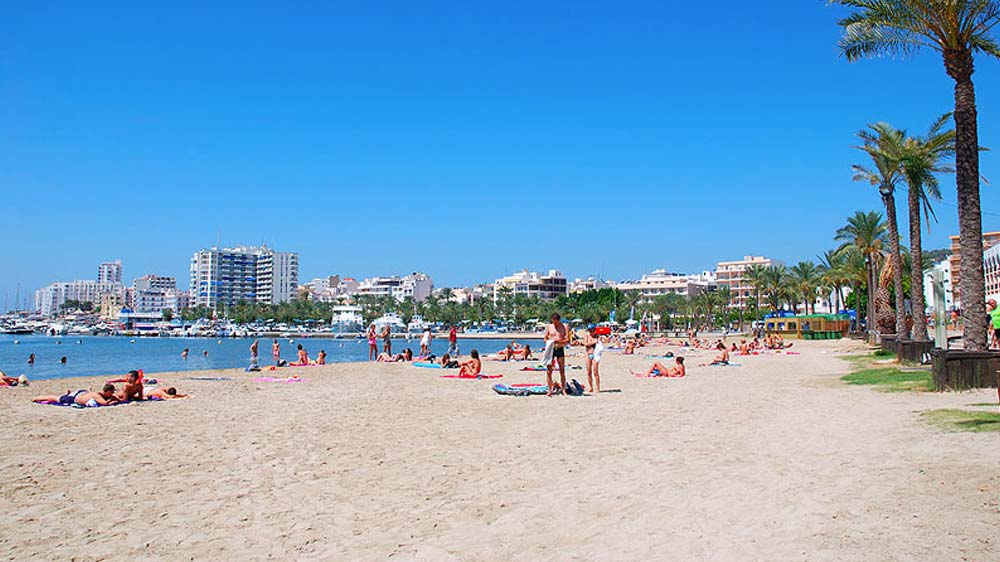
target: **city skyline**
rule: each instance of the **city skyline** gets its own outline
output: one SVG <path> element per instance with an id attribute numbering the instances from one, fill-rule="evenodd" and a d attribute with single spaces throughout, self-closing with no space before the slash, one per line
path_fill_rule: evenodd
<path id="1" fill-rule="evenodd" d="M 880 210 L 877 190 L 851 181 L 850 165 L 864 160 L 853 133 L 878 119 L 917 133 L 952 106 L 952 86 L 932 53 L 919 54 L 907 65 L 888 60 L 849 65 L 836 51 L 842 9 L 783 0 L 783 25 L 767 25 L 757 7 L 735 3 L 711 23 L 713 43 L 688 56 L 690 45 L 703 43 L 704 27 L 676 24 L 698 20 L 697 7 L 646 2 L 576 6 L 571 17 L 555 6 L 475 7 L 433 2 L 420 11 L 369 6 L 312 6 L 288 13 L 241 5 L 239 22 L 224 3 L 200 8 L 197 18 L 184 8 L 153 18 L 145 11 L 64 5 L 58 22 L 31 5 L 11 7 L 1 41 L 9 82 L 0 91 L 0 181 L 4 186 L 5 227 L 20 240 L 0 248 L 0 302 L 10 303 L 55 279 L 88 278 L 94 261 L 121 258 L 132 272 L 185 277 L 187 254 L 210 241 L 259 243 L 297 250 L 303 257 L 303 280 L 339 271 L 367 277 L 390 271 L 428 271 L 444 285 L 464 286 L 525 268 L 618 279 L 662 268 L 693 272 L 720 261 L 755 253 L 793 264 L 835 246 L 830 236 L 854 210 Z M 985 59 L 977 65 L 981 144 L 996 148 L 1000 125 L 990 101 L 1000 94 L 998 64 Z M 956 228 L 954 177 L 944 176 L 937 217 L 923 241 L 927 248 L 947 248 Z M 984 231 L 1000 228 L 1000 191 L 983 185 Z M 1000 178 L 994 151 L 981 154 L 983 177 Z M 162 48 L 165 20 L 179 41 Z"/>

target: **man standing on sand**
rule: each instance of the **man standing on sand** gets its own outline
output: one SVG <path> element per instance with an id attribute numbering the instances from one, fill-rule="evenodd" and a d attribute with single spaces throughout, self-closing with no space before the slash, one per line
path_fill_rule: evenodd
<path id="1" fill-rule="evenodd" d="M 391 356 L 391 348 L 392 344 L 391 337 L 391 325 L 387 323 L 383 327 L 381 334 L 383 341 L 383 352 Z"/>
<path id="2" fill-rule="evenodd" d="M 554 392 L 552 373 L 554 363 L 558 363 L 560 376 L 560 393 L 565 393 L 566 386 L 565 363 L 565 346 L 570 343 L 570 336 L 568 328 L 561 321 L 561 317 L 557 312 L 551 315 L 551 322 L 546 328 L 544 338 L 546 349 L 545 360 L 548 391 L 546 396 L 551 396 Z M 548 352 L 551 345 L 551 354 Z"/>
<path id="3" fill-rule="evenodd" d="M 459 351 L 457 341 L 457 330 L 453 324 L 450 328 L 448 337 L 449 345 L 447 353 L 452 359 L 459 357 Z"/>

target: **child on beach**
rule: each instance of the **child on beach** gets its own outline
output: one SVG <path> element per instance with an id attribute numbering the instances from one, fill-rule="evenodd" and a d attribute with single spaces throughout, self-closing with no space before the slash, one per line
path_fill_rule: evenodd
<path id="1" fill-rule="evenodd" d="M 482 363 L 481 363 L 478 351 L 474 348 L 470 353 L 470 360 L 463 362 L 459 364 L 459 376 L 478 376 L 481 372 Z"/>

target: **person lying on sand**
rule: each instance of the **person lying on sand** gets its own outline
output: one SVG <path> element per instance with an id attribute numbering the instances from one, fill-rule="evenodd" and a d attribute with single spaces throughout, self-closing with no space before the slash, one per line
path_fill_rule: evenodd
<path id="1" fill-rule="evenodd" d="M 171 399 L 186 398 L 187 395 L 178 393 L 176 387 L 171 387 L 167 388 L 157 388 L 146 393 L 146 399 L 157 399 L 166 400 Z"/>
<path id="2" fill-rule="evenodd" d="M 440 360 L 440 365 L 444 368 L 459 368 L 459 362 L 452 360 L 449 353 L 445 353 Z"/>
<path id="3" fill-rule="evenodd" d="M 134 370 L 128 372 L 125 379 L 122 390 L 117 397 L 120 402 L 128 402 L 133 400 L 140 401 L 144 399 L 143 393 L 144 389 L 140 375 L 138 371 Z"/>
<path id="4" fill-rule="evenodd" d="M 28 386 L 28 380 L 26 376 L 22 374 L 20 377 L 9 377 L 0 369 L 0 386 L 14 387 L 19 386 Z"/>
<path id="5" fill-rule="evenodd" d="M 115 386 L 107 382 L 99 392 L 83 390 L 73 391 L 67 389 L 67 393 L 61 396 L 42 396 L 34 398 L 32 401 L 36 403 L 44 403 L 55 402 L 65 405 L 70 405 L 75 404 L 80 406 L 91 407 L 106 406 L 120 402 L 115 393 Z"/>
<path id="6" fill-rule="evenodd" d="M 682 377 L 686 376 L 686 371 L 683 357 L 679 356 L 675 358 L 675 366 L 671 367 L 667 367 L 658 362 L 654 362 L 650 369 L 644 375 L 648 377 Z"/>
<path id="7" fill-rule="evenodd" d="M 413 357 L 412 351 L 410 348 L 406 348 L 403 353 L 392 356 L 385 352 L 380 353 L 375 362 L 386 362 L 390 363 L 399 362 L 405 362 L 412 361 Z"/>
<path id="8" fill-rule="evenodd" d="M 463 362 L 459 364 L 459 376 L 478 376 L 481 372 L 482 365 L 480 359 L 478 351 L 473 349 L 470 354 L 470 360 Z"/>

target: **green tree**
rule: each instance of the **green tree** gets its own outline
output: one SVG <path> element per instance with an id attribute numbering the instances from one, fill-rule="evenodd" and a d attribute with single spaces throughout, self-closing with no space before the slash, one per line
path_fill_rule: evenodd
<path id="1" fill-rule="evenodd" d="M 851 14 L 839 21 L 844 31 L 838 46 L 849 61 L 885 55 L 906 55 L 925 47 L 941 53 L 946 72 L 954 82 L 954 102 L 956 174 L 961 262 L 961 285 L 964 349 L 972 351 L 983 351 L 987 349 L 982 229 L 980 195 L 979 148 L 975 87 L 972 80 L 975 54 L 981 54 L 995 58 L 1000 57 L 1000 45 L 992 34 L 1000 19 L 1000 0 L 830 0 L 853 9 Z"/>
<path id="2" fill-rule="evenodd" d="M 875 324 L 874 319 L 874 294 L 875 276 L 886 238 L 887 227 L 880 213 L 873 211 L 868 212 L 858 211 L 848 219 L 847 224 L 836 232 L 835 240 L 842 242 L 840 252 L 851 246 L 855 247 L 864 259 L 866 276 L 865 284 L 867 288 L 867 310 L 866 314 L 868 330 L 872 330 Z"/>
<path id="3" fill-rule="evenodd" d="M 821 283 L 822 270 L 816 264 L 810 261 L 801 261 L 789 269 L 789 282 L 798 292 L 802 299 L 804 307 L 804 313 L 808 314 L 811 304 L 815 313 L 815 299 L 817 291 Z"/>

